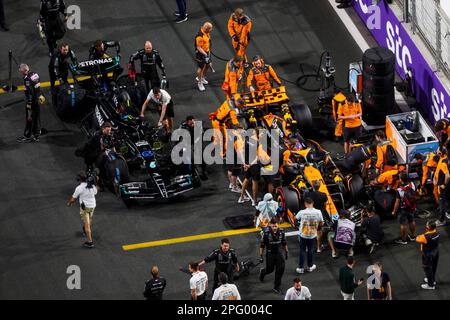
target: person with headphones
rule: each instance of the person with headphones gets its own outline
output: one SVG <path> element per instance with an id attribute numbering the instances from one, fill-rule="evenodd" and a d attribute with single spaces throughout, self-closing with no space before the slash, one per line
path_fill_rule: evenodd
<path id="1" fill-rule="evenodd" d="M 250 33 L 252 26 L 252 21 L 248 16 L 244 14 L 244 10 L 241 8 L 237 8 L 231 15 L 227 23 L 229 34 L 232 40 L 232 44 L 236 55 L 242 58 L 247 62 L 247 59 L 245 53 L 247 47 L 250 41 Z"/>
<path id="2" fill-rule="evenodd" d="M 80 216 L 83 223 L 82 232 L 83 230 L 83 240 L 85 240 L 84 245 L 87 248 L 93 248 L 94 246 L 91 229 L 93 215 L 96 207 L 96 201 L 95 196 L 97 193 L 97 188 L 95 184 L 96 181 L 91 179 L 87 176 L 86 172 L 82 171 L 78 173 L 77 180 L 81 183 L 76 187 L 75 191 L 68 201 L 67 206 L 71 206 L 75 203 L 76 199 L 79 199 L 80 207 Z"/>
<path id="3" fill-rule="evenodd" d="M 247 79 L 247 86 L 251 92 L 264 90 L 268 90 L 272 89 L 272 82 L 275 81 L 280 87 L 281 81 L 271 65 L 265 63 L 261 56 L 257 55 L 253 57 L 252 63 L 253 67 L 250 70 Z M 252 84 L 254 79 L 255 85 Z"/>

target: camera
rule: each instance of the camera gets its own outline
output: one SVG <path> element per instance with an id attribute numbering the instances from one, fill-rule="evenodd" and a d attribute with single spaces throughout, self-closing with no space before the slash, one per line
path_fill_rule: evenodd
<path id="1" fill-rule="evenodd" d="M 82 171 L 78 173 L 77 177 L 77 181 L 84 182 L 87 184 L 86 188 L 91 189 L 97 184 L 97 172 L 95 169 L 91 168 L 89 168 L 86 172 Z"/>
<path id="2" fill-rule="evenodd" d="M 97 174 L 96 170 L 89 170 L 87 173 L 86 178 L 87 188 L 90 189 L 94 187 L 97 183 Z"/>

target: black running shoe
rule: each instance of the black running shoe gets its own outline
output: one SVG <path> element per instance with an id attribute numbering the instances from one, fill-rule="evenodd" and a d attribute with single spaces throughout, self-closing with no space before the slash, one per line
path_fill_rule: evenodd
<path id="1" fill-rule="evenodd" d="M 87 240 L 84 244 L 84 247 L 92 249 L 93 247 L 94 249 L 94 245 L 93 242 L 89 242 Z"/>

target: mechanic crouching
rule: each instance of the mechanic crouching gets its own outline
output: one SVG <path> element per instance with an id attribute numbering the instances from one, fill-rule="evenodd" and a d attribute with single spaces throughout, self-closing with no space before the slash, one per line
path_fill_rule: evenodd
<path id="1" fill-rule="evenodd" d="M 374 205 L 371 202 L 366 209 L 367 210 L 362 210 L 361 215 L 361 235 L 365 245 L 371 255 L 374 251 L 376 246 L 380 244 L 383 238 L 384 234 L 381 225 L 381 221 L 379 216 L 375 211 Z"/>
<path id="2" fill-rule="evenodd" d="M 220 286 L 219 278 L 219 274 L 222 272 L 228 275 L 228 283 L 233 283 L 234 276 L 234 272 L 239 272 L 240 268 L 236 254 L 234 250 L 230 248 L 230 243 L 229 239 L 225 238 L 221 240 L 221 244 L 220 248 L 216 249 L 208 256 L 204 260 L 199 263 L 199 267 L 203 265 L 210 262 L 215 261 L 214 278 L 213 291 Z"/>

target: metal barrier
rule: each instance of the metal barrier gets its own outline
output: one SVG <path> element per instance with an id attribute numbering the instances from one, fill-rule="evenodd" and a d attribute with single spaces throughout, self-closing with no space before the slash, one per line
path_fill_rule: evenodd
<path id="1" fill-rule="evenodd" d="M 432 54 L 434 58 L 436 66 L 436 71 L 444 71 L 447 76 L 450 77 L 450 19 L 440 6 L 440 1 L 449 1 L 447 0 L 394 0 L 403 11 L 403 21 L 411 24 L 411 29 L 414 34 L 418 34 L 425 43 Z"/>

